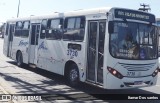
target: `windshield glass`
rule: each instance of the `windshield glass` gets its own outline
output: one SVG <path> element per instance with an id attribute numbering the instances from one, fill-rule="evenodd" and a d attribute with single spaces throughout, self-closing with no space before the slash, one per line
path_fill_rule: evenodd
<path id="1" fill-rule="evenodd" d="M 157 34 L 155 26 L 147 24 L 143 24 L 131 22 L 118 22 L 114 21 L 109 23 L 109 29 L 111 29 L 110 35 L 110 45 L 109 43 L 110 51 L 111 55 L 116 58 L 125 59 L 155 59 L 158 57 L 157 54 L 157 48 L 158 50 L 157 42 L 158 42 L 157 38 Z"/>

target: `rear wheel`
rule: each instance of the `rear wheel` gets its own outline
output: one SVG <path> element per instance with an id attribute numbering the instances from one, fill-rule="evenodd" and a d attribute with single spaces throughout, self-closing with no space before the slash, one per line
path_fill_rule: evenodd
<path id="1" fill-rule="evenodd" d="M 23 60 L 22 53 L 19 51 L 17 54 L 17 59 L 16 57 L 17 61 L 16 59 L 17 63 L 17 66 L 22 67 L 23 65 Z"/>
<path id="2" fill-rule="evenodd" d="M 79 73 L 78 68 L 76 64 L 72 64 L 70 67 L 70 68 L 68 72 L 68 78 L 67 78 L 70 85 L 73 86 L 77 86 L 79 82 Z"/>

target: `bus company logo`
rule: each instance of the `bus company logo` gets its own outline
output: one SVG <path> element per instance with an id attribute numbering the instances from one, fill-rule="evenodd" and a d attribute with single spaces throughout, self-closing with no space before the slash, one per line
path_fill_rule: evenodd
<path id="1" fill-rule="evenodd" d="M 43 49 L 44 50 L 48 50 L 48 48 L 44 45 L 44 41 L 39 45 L 38 50 Z"/>
<path id="2" fill-rule="evenodd" d="M 18 46 L 27 46 L 29 43 L 22 40 L 20 41 Z"/>

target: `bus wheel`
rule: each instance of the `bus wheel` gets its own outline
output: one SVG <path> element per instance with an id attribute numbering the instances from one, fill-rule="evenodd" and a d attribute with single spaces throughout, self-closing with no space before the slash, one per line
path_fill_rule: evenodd
<path id="1" fill-rule="evenodd" d="M 17 61 L 16 59 L 17 63 L 17 66 L 22 67 L 23 63 L 23 59 L 22 54 L 20 51 L 17 53 Z"/>
<path id="2" fill-rule="evenodd" d="M 68 81 L 70 85 L 74 87 L 78 85 L 79 81 L 79 73 L 78 68 L 76 64 L 72 64 L 70 67 L 68 74 Z"/>

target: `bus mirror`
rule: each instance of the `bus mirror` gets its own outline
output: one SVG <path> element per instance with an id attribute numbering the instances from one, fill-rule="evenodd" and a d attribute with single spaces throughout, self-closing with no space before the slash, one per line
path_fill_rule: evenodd
<path id="1" fill-rule="evenodd" d="M 114 31 L 114 26 L 113 22 L 110 21 L 108 27 L 109 34 L 112 34 Z"/>

